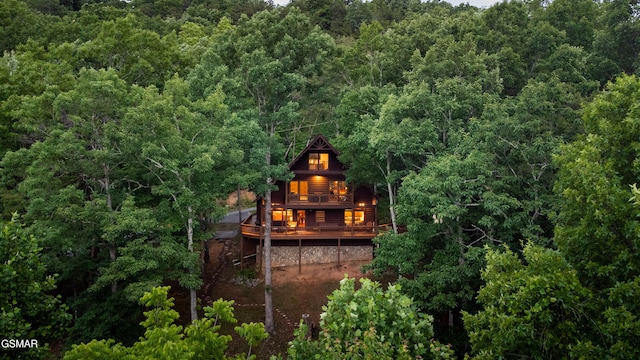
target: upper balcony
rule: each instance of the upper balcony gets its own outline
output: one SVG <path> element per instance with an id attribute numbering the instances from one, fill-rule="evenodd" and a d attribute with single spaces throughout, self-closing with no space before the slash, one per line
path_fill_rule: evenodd
<path id="1" fill-rule="evenodd" d="M 338 195 L 327 193 L 316 193 L 312 194 L 287 194 L 286 204 L 297 205 L 353 205 L 353 194 L 346 194 Z"/>

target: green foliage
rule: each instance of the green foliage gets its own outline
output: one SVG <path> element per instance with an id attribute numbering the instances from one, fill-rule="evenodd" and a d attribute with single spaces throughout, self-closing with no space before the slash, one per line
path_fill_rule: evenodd
<path id="1" fill-rule="evenodd" d="M 24 231 L 23 227 L 15 214 L 11 221 L 1 223 L 0 242 L 0 258 L 2 262 L 0 266 L 0 333 L 4 339 L 36 339 L 39 343 L 38 348 L 22 349 L 3 349 L 0 357 L 4 359 L 21 359 L 46 358 L 49 342 L 60 339 L 64 335 L 70 319 L 70 315 L 66 313 L 66 307 L 61 304 L 59 297 L 50 294 L 56 288 L 55 281 L 55 276 L 48 276 L 44 265 L 39 255 L 41 250 L 35 238 Z"/>
<path id="2" fill-rule="evenodd" d="M 639 231 L 636 184 L 638 173 L 638 120 L 640 116 L 636 105 L 640 98 L 640 82 L 636 76 L 626 76 L 618 79 L 586 106 L 583 112 L 586 134 L 573 143 L 563 147 L 555 159 L 559 167 L 559 175 L 555 190 L 561 197 L 556 218 L 555 240 L 559 249 L 575 269 L 583 285 L 595 294 L 590 306 L 594 323 L 598 326 L 597 332 L 575 350 L 581 354 L 630 359 L 638 356 L 638 319 L 635 313 L 640 305 L 638 301 L 638 278 L 640 274 L 640 260 L 638 256 L 638 235 Z"/>
<path id="3" fill-rule="evenodd" d="M 361 287 L 355 290 L 355 279 L 344 278 L 340 284 L 340 289 L 336 290 L 330 295 L 328 304 L 324 306 L 320 324 L 320 340 L 314 341 L 305 338 L 306 329 L 304 324 L 296 332 L 296 339 L 291 342 L 288 352 L 291 359 L 356 359 L 360 358 L 393 359 L 427 358 L 442 359 L 454 358 L 450 348 L 434 342 L 426 343 L 433 336 L 432 317 L 419 312 L 411 299 L 401 293 L 399 285 L 390 285 L 384 291 L 378 283 L 365 278 L 360 281 Z"/>
<path id="4" fill-rule="evenodd" d="M 234 329 L 239 335 L 245 339 L 249 345 L 249 349 L 247 355 L 247 359 L 254 359 L 255 355 L 251 356 L 251 349 L 259 344 L 268 337 L 268 333 L 266 331 L 263 323 L 252 323 L 244 323 L 239 326 L 236 326 Z"/>
<path id="5" fill-rule="evenodd" d="M 619 79 L 584 109 L 584 118 L 587 134 L 575 142 L 563 148 L 556 160 L 560 167 L 559 178 L 555 190 L 562 195 L 557 219 L 556 242 L 588 286 L 597 289 L 609 288 L 619 281 L 624 281 L 639 274 L 637 254 L 637 211 L 629 201 L 629 186 L 637 181 L 638 127 L 636 123 L 639 115 L 636 104 L 640 96 L 640 81 L 635 77 L 624 77 Z"/>
<path id="6" fill-rule="evenodd" d="M 486 260 L 487 264 L 481 275 L 485 283 L 478 293 L 478 302 L 484 307 L 477 314 L 463 313 L 465 326 L 469 332 L 470 342 L 478 359 L 493 359 L 497 357 L 515 357 L 526 356 L 534 359 L 569 358 L 589 321 L 585 313 L 585 303 L 589 298 L 590 292 L 581 286 L 576 273 L 558 251 L 544 248 L 528 242 L 524 247 L 522 260 L 508 248 L 501 252 L 487 248 Z"/>
<path id="7" fill-rule="evenodd" d="M 594 35 L 593 52 L 593 58 L 590 64 L 594 77 L 604 84 L 620 73 L 637 74 L 639 65 L 637 56 L 640 49 L 640 25 L 637 20 L 638 3 L 627 0 L 616 0 L 602 4 L 598 23 L 598 28 Z"/>
<path id="8" fill-rule="evenodd" d="M 119 77 L 131 84 L 137 84 L 141 86 L 155 85 L 162 86 L 169 77 L 177 72 L 187 70 L 181 58 L 176 35 L 174 34 L 163 36 L 153 31 L 140 28 L 135 15 L 130 15 L 111 21 L 102 22 L 102 28 L 95 38 L 79 46 L 77 50 L 84 66 L 97 69 L 106 68 L 113 69 L 118 73 Z"/>
<path id="9" fill-rule="evenodd" d="M 233 302 L 220 299 L 209 306 L 204 308 L 205 318 L 196 321 L 185 327 L 174 324 L 179 315 L 173 308 L 174 303 L 173 298 L 167 298 L 169 287 L 156 287 L 142 296 L 140 300 L 149 310 L 144 313 L 146 319 L 141 323 L 146 329 L 144 336 L 129 348 L 111 340 L 93 340 L 86 344 L 73 345 L 64 355 L 64 360 L 83 359 L 110 359 L 114 358 L 133 359 L 143 358 L 164 359 L 227 359 L 225 353 L 232 336 L 219 334 L 221 325 L 217 324 L 218 320 L 235 323 L 232 306 Z M 236 331 L 248 342 L 251 347 L 256 346 L 268 336 L 264 330 L 263 324 L 250 323 L 236 327 Z M 249 353 L 245 358 L 250 359 L 256 358 Z"/>
<path id="10" fill-rule="evenodd" d="M 574 353 L 597 358 L 615 350 L 618 357 L 633 357 L 638 273 L 636 207 L 629 200 L 629 185 L 637 182 L 637 87 L 635 78 L 622 78 L 584 109 L 585 123 L 579 121 L 580 111 L 598 88 L 619 74 L 637 72 L 640 37 L 637 1 L 623 0 L 596 2 L 587 0 L 505 1 L 485 9 L 414 0 L 392 1 L 297 0 L 283 8 L 264 1 L 84 0 L 10 0 L 0 2 L 0 211 L 7 220 L 15 210 L 24 213 L 25 232 L 36 236 L 47 271 L 59 274 L 60 288 L 78 313 L 71 341 L 110 337 L 130 343 L 139 331 L 137 298 L 169 278 L 194 291 L 201 283 L 197 270 L 199 226 L 222 211 L 216 201 L 240 185 L 266 195 L 275 179 L 286 179 L 286 163 L 310 135 L 321 133 L 331 137 L 349 171 L 347 179 L 352 185 L 375 182 L 380 198 L 379 214 L 407 233 L 380 235 L 373 268 L 381 272 L 391 269 L 401 276 L 403 289 L 423 311 L 450 313 L 456 321 L 459 309 L 475 312 L 474 294 L 480 287 L 485 245 L 507 244 L 515 252 L 523 238 L 548 246 L 554 239 L 551 209 L 557 205 L 555 242 L 587 288 L 598 294 L 588 308 L 599 330 L 585 329 L 585 341 L 574 344 Z M 102 350 L 118 352 L 117 347 L 103 341 Z M 365 328 L 368 341 L 378 336 Z M 435 336 L 443 340 L 439 325 Z"/>

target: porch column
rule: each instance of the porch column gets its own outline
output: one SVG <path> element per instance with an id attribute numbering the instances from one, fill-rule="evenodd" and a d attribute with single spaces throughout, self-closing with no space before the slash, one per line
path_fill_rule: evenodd
<path id="1" fill-rule="evenodd" d="M 240 268 L 241 270 L 244 269 L 244 236 L 241 236 L 240 243 Z"/>
<path id="2" fill-rule="evenodd" d="M 256 260 L 258 269 L 258 273 L 261 274 L 262 272 L 262 261 L 263 255 L 262 246 L 264 234 L 264 232 L 263 228 L 260 223 L 259 228 L 259 243 L 258 248 L 256 254 Z"/>
<path id="3" fill-rule="evenodd" d="M 299 251 L 299 274 L 301 274 L 301 238 L 298 239 Z"/>

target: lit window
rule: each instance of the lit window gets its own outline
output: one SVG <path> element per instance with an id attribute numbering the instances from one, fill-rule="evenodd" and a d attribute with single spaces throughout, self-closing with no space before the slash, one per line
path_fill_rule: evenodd
<path id="1" fill-rule="evenodd" d="M 348 226 L 352 224 L 359 225 L 364 224 L 364 211 L 360 210 L 345 209 L 344 216 L 344 220 L 346 225 Z"/>
<path id="2" fill-rule="evenodd" d="M 274 209 L 272 213 L 272 221 L 275 222 L 289 221 L 293 221 L 293 211 L 290 209 L 285 210 L 281 209 Z"/>
<path id="3" fill-rule="evenodd" d="M 347 194 L 347 187 L 345 182 L 343 181 L 331 181 L 329 187 L 329 191 L 331 195 L 343 195 Z"/>
<path id="4" fill-rule="evenodd" d="M 310 153 L 308 163 L 309 161 L 309 170 L 328 170 L 329 166 L 329 154 L 327 153 Z"/>
<path id="5" fill-rule="evenodd" d="M 289 185 L 289 194 L 294 195 L 293 200 L 303 201 L 307 201 L 309 192 L 308 191 L 309 186 L 308 181 L 291 181 Z"/>

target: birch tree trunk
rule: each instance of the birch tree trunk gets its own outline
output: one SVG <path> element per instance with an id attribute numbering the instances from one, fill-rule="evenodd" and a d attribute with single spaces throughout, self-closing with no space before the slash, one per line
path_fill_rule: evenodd
<path id="1" fill-rule="evenodd" d="M 398 231 L 396 218 L 395 205 L 395 198 L 393 190 L 393 185 L 389 178 L 391 175 L 391 156 L 387 150 L 386 172 L 387 182 L 386 180 L 389 196 L 389 209 L 392 222 L 393 232 L 397 235 Z"/>
<path id="2" fill-rule="evenodd" d="M 272 208 L 271 191 L 269 188 L 265 195 L 265 224 L 264 241 L 265 285 L 265 330 L 272 335 L 275 333 L 275 328 L 273 316 L 272 287 L 271 254 L 271 241 L 272 219 Z M 265 159 L 267 166 L 270 166 L 271 155 L 269 147 L 266 153 Z M 268 177 L 266 181 L 268 186 L 271 186 L 272 178 Z"/>
<path id="3" fill-rule="evenodd" d="M 104 188 L 106 196 L 106 205 L 109 213 L 113 213 L 113 204 L 111 192 L 110 173 L 110 169 L 107 164 L 103 163 L 102 166 L 104 174 L 104 178 L 101 180 L 101 184 Z M 117 258 L 117 251 L 116 244 L 110 242 L 108 246 L 110 262 L 114 262 Z M 118 289 L 118 285 L 116 281 L 111 284 L 111 292 L 116 293 Z"/>
<path id="4" fill-rule="evenodd" d="M 189 252 L 194 253 L 193 246 L 193 208 L 190 206 L 188 206 L 187 230 L 188 248 Z M 196 308 L 197 300 L 197 294 L 196 289 L 190 289 L 190 308 L 191 320 L 192 322 L 198 319 L 198 316 Z"/>

